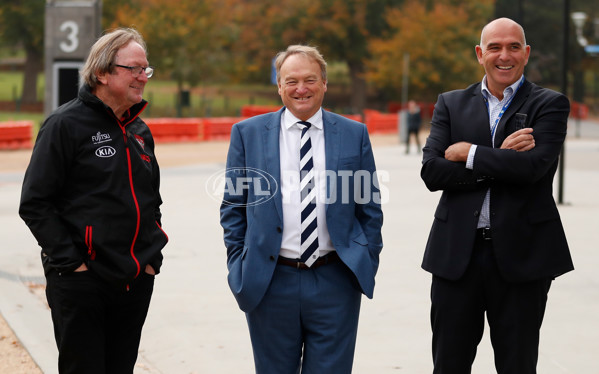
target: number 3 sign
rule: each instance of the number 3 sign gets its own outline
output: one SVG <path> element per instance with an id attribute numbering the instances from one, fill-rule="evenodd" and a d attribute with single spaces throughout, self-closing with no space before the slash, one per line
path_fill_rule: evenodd
<path id="1" fill-rule="evenodd" d="M 79 26 L 75 21 L 69 20 L 64 22 L 60 26 L 60 31 L 66 32 L 66 41 L 59 42 L 59 46 L 62 51 L 66 53 L 71 53 L 78 49 L 79 43 L 78 35 L 79 33 Z"/>
<path id="2" fill-rule="evenodd" d="M 46 81 L 44 96 L 44 113 L 48 115 L 59 106 L 77 96 L 80 85 L 79 70 L 83 65 L 89 51 L 95 41 L 101 34 L 101 0 L 46 0 L 44 35 L 45 57 L 44 69 Z"/>

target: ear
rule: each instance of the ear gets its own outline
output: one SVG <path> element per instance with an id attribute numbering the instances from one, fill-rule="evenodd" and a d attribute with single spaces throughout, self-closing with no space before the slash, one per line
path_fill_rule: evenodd
<path id="1" fill-rule="evenodd" d="M 526 45 L 525 50 L 526 57 L 525 60 L 525 65 L 527 65 L 529 58 L 531 49 L 530 45 Z"/>
<path id="2" fill-rule="evenodd" d="M 325 81 L 327 80 L 323 81 L 324 92 L 328 91 L 327 90 L 327 81 Z"/>
<path id="3" fill-rule="evenodd" d="M 96 71 L 95 74 L 98 82 L 103 83 L 101 84 L 106 85 L 107 83 L 107 75 L 111 73 L 106 72 L 102 72 Z"/>
<path id="4" fill-rule="evenodd" d="M 477 57 L 477 59 L 480 65 L 483 65 L 482 57 L 483 53 L 482 49 L 478 44 L 475 48 L 475 52 Z"/>

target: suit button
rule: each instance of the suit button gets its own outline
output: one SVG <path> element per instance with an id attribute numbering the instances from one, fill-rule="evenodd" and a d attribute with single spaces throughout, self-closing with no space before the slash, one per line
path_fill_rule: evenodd
<path id="1" fill-rule="evenodd" d="M 276 260 L 275 259 L 275 256 L 272 255 L 268 258 L 272 261 Z"/>
<path id="2" fill-rule="evenodd" d="M 477 209 L 474 213 L 474 216 L 477 217 L 478 217 L 480 213 Z"/>
<path id="3" fill-rule="evenodd" d="M 282 228 L 281 227 L 277 227 L 276 229 L 278 233 L 281 233 L 282 232 Z"/>

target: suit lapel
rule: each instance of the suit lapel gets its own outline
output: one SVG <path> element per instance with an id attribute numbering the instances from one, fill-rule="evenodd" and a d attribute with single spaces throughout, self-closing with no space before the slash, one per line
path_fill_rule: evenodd
<path id="1" fill-rule="evenodd" d="M 279 189 L 274 198 L 276 209 L 280 219 L 283 220 L 282 205 L 282 201 L 280 189 L 281 188 L 280 165 L 280 157 L 279 140 L 281 117 L 282 112 L 285 108 L 283 108 L 269 116 L 268 121 L 264 123 L 265 129 L 263 133 L 264 151 L 265 149 L 266 170 L 274 179 L 278 184 L 277 188 Z"/>
<path id="2" fill-rule="evenodd" d="M 340 133 L 335 118 L 325 111 L 323 109 L 323 125 L 325 145 L 325 159 L 326 169 L 334 172 L 338 172 L 338 165 L 341 139 L 340 138 Z M 331 187 L 329 182 L 330 178 L 326 178 L 327 184 L 326 191 L 327 189 L 327 196 L 332 196 L 330 189 Z M 327 204 L 326 209 L 331 205 Z"/>
<path id="3" fill-rule="evenodd" d="M 500 147 L 502 142 L 507 137 L 506 130 L 506 124 L 511 117 L 516 114 L 526 101 L 530 93 L 532 86 L 526 79 L 523 84 L 516 93 L 512 102 L 501 119 L 498 125 L 496 132 L 496 136 L 495 143 L 496 147 Z"/>
<path id="4" fill-rule="evenodd" d="M 491 132 L 489 121 L 488 107 L 486 106 L 484 98 L 481 91 L 480 84 L 474 86 L 472 94 L 472 101 L 471 105 L 465 105 L 466 110 L 470 110 L 471 107 L 473 111 L 466 114 L 466 123 L 472 124 L 474 128 L 472 132 L 474 137 L 472 143 L 492 147 Z M 470 128 L 466 131 L 470 132 Z"/>

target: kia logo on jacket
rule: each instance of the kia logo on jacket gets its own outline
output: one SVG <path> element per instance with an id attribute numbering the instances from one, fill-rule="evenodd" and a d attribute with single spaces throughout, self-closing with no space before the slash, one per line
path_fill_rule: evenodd
<path id="1" fill-rule="evenodd" d="M 102 146 L 95 151 L 96 156 L 104 158 L 106 158 L 114 156 L 116 154 L 116 150 L 113 147 L 109 146 Z"/>

